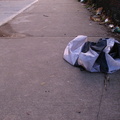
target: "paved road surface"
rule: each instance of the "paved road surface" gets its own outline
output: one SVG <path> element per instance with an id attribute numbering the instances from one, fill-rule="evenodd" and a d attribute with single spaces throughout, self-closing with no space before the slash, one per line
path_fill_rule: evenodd
<path id="1" fill-rule="evenodd" d="M 120 82 L 119 77 L 120 71 L 110 75 L 110 82 L 107 86 L 107 91 L 105 90 L 104 81 L 104 74 L 100 73 L 90 73 L 85 71 L 81 71 L 77 68 L 73 67 L 63 60 L 63 53 L 65 48 L 69 41 L 78 35 L 83 34 L 88 36 L 88 40 L 93 41 L 97 41 L 101 37 L 110 37 L 104 27 L 99 25 L 96 23 L 89 20 L 89 16 L 90 14 L 81 3 L 77 2 L 77 0 L 40 0 L 29 8 L 20 14 L 7 24 L 0 29 L 7 33 L 12 34 L 7 37 L 0 38 L 0 120 L 120 120 Z"/>
<path id="2" fill-rule="evenodd" d="M 22 12 L 33 4 L 39 0 L 0 0 L 0 26 L 8 21 L 12 19 L 17 15 Z"/>

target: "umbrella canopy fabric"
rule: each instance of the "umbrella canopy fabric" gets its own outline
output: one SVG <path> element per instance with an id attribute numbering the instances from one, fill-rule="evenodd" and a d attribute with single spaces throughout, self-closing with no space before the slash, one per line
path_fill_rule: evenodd
<path id="1" fill-rule="evenodd" d="M 80 66 L 84 67 L 87 71 L 94 72 L 112 73 L 120 69 L 120 43 L 116 40 L 113 38 L 102 38 L 97 41 L 99 42 L 91 42 L 87 40 L 87 36 L 81 35 L 79 35 L 71 41 L 69 42 L 64 51 L 64 55 L 63 58 L 72 65 L 76 66 Z"/>

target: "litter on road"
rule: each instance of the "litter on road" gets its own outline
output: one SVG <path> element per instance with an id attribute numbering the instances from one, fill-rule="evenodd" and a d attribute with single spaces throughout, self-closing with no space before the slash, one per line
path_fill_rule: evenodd
<path id="1" fill-rule="evenodd" d="M 83 35 L 79 35 L 71 41 L 70 41 L 66 47 L 64 52 L 64 56 L 63 56 L 65 60 L 71 64 L 71 65 L 79 67 L 82 67 L 88 71 L 93 72 L 94 72 L 112 73 L 120 69 L 120 42 L 119 42 L 113 38 L 102 38 L 97 41 L 99 42 L 91 42 L 87 40 L 88 37 Z"/>

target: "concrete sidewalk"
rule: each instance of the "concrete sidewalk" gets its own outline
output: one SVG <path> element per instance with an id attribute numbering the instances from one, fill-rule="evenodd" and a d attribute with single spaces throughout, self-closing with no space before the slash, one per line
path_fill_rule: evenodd
<path id="1" fill-rule="evenodd" d="M 97 41 L 101 37 L 110 37 L 104 27 L 99 25 L 96 23 L 89 20 L 90 13 L 86 10 L 84 6 L 76 0 L 39 0 L 39 1 L 9 22 L 3 26 L 1 30 L 8 31 L 14 33 L 14 36 L 4 37 L 0 38 L 0 120 L 67 120 L 120 120 L 120 82 L 119 77 L 120 71 L 115 72 L 114 74 L 110 74 L 110 83 L 107 84 L 107 90 L 105 90 L 104 81 L 104 74 L 100 73 L 90 73 L 86 71 L 80 71 L 79 68 L 73 67 L 63 60 L 63 53 L 66 46 L 72 39 L 78 35 L 82 34 L 88 36 L 88 40 L 93 41 Z M 25 35 L 20 37 L 20 34 Z"/>

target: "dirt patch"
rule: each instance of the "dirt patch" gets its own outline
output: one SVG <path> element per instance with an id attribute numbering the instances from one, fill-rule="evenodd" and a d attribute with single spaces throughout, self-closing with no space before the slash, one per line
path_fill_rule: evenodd
<path id="1" fill-rule="evenodd" d="M 22 37 L 31 36 L 23 33 L 19 33 L 15 31 L 9 23 L 7 23 L 1 26 L 0 27 L 0 37 L 11 38 L 17 38 Z"/>

